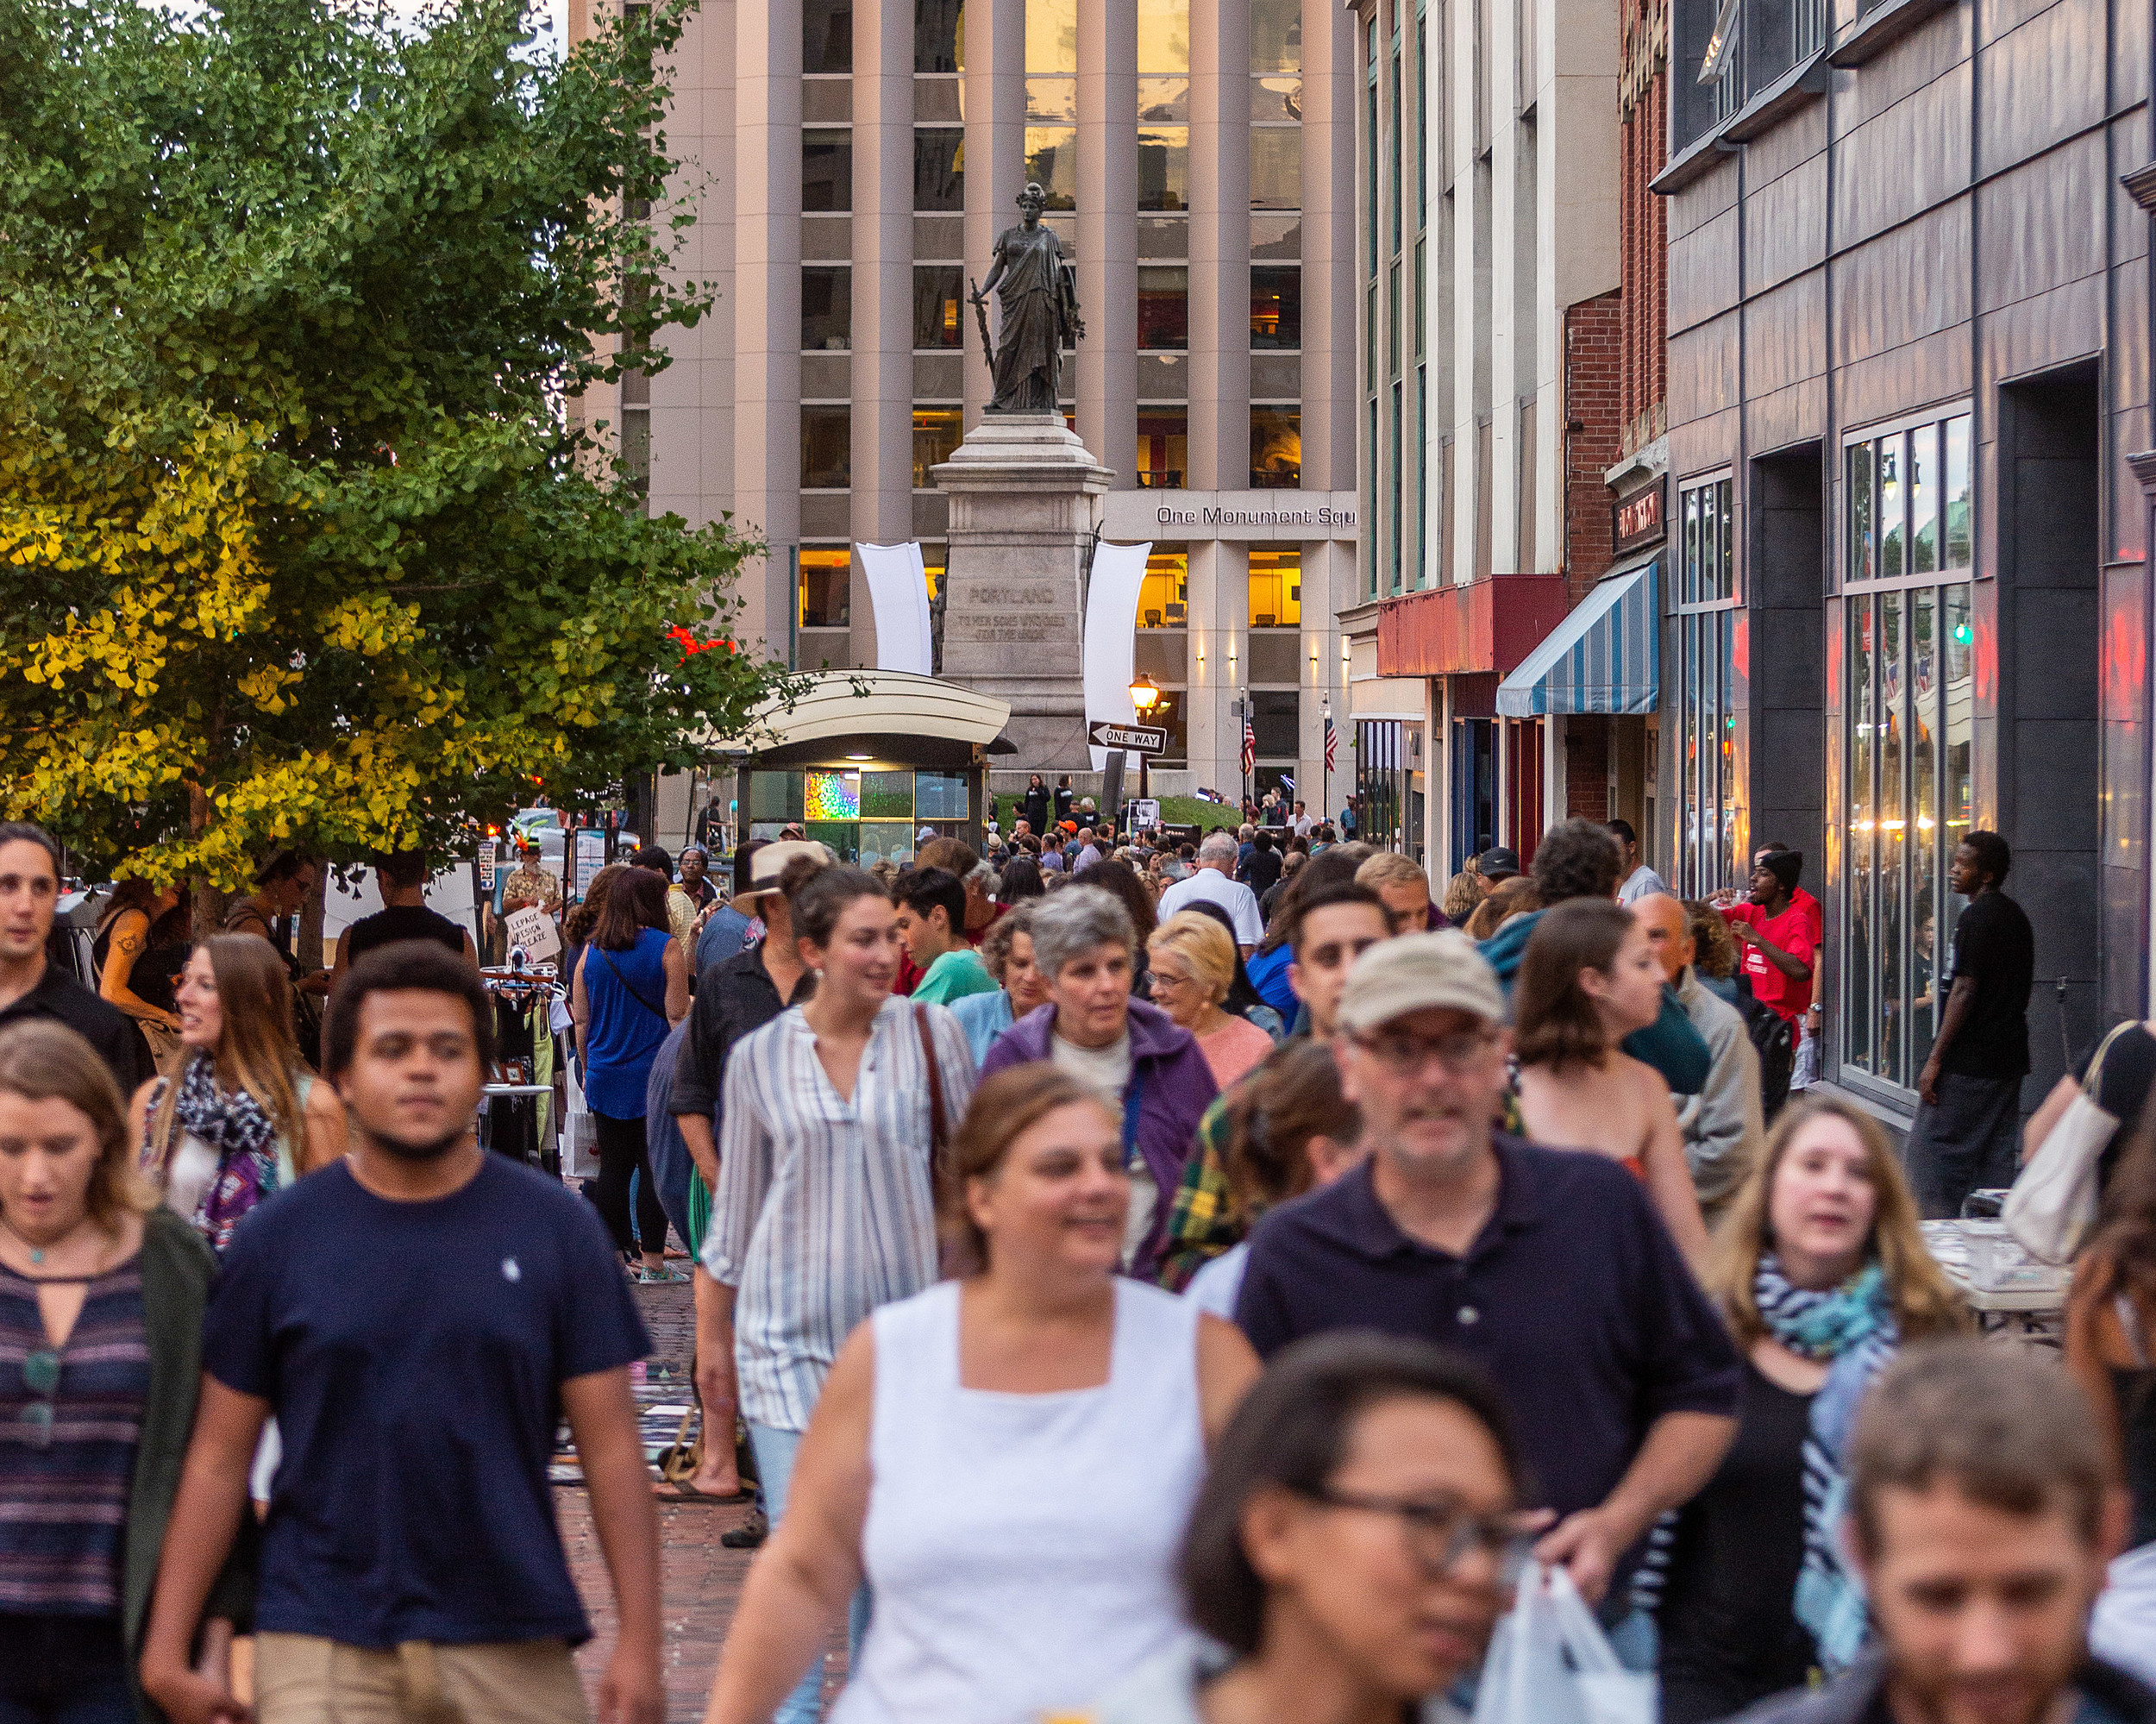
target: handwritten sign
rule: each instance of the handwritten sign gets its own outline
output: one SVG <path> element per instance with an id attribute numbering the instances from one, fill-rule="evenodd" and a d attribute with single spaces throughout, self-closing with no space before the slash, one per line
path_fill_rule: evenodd
<path id="1" fill-rule="evenodd" d="M 511 912 L 504 918 L 509 946 L 522 949 L 527 962 L 535 964 L 550 962 L 561 953 L 560 934 L 551 915 L 534 906 Z"/>

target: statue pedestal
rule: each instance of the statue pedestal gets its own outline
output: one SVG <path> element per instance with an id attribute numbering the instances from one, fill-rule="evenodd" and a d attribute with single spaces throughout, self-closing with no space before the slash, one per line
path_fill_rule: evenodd
<path id="1" fill-rule="evenodd" d="M 988 414 L 969 432 L 950 461 L 931 469 L 936 484 L 950 498 L 943 666 L 944 678 L 1011 703 L 1008 735 L 1018 753 L 999 762 L 1005 769 L 1087 772 L 1090 768 L 1083 695 L 1083 580 L 1100 505 L 1114 474 L 1100 466 L 1058 414 Z"/>

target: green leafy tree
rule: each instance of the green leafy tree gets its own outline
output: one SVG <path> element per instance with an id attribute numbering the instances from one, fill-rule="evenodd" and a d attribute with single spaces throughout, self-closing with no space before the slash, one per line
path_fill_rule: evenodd
<path id="1" fill-rule="evenodd" d="M 573 808 L 630 773 L 689 764 L 699 733 L 736 734 L 785 678 L 731 645 L 734 576 L 757 548 L 731 529 L 646 517 L 639 480 L 571 411 L 587 386 L 665 362 L 654 335 L 701 317 L 709 294 L 670 267 L 690 212 L 669 202 L 662 66 L 690 0 L 655 0 L 558 60 L 531 57 L 521 0 L 467 0 L 413 27 L 379 10 L 317 0 L 234 0 L 190 19 L 115 0 L 0 0 L 0 806 L 132 872 L 235 888 L 264 849 L 295 842 L 346 860 L 374 848 L 453 845 L 536 793 Z"/>

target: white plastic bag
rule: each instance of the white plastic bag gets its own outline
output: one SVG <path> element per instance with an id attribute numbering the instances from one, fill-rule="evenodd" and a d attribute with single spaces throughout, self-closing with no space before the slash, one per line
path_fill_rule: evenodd
<path id="1" fill-rule="evenodd" d="M 595 1116 L 589 1111 L 573 1062 L 562 1068 L 567 1095 L 561 1143 L 562 1166 L 566 1175 L 572 1178 L 595 1178 L 599 1174 Z"/>
<path id="2" fill-rule="evenodd" d="M 1514 1607 L 1497 1624 L 1476 1695 L 1473 1724 L 1655 1724 L 1658 1702 L 1654 1677 L 1626 1671 L 1565 1570 L 1531 1564 L 1520 1580 Z"/>
<path id="3" fill-rule="evenodd" d="M 2071 1262 L 2094 1221 L 2097 1212 L 2097 1163 L 2121 1125 L 2118 1119 L 2096 1104 L 2103 1059 L 2119 1031 L 2134 1026 L 2132 1020 L 2114 1030 L 2099 1048 L 2082 1086 L 2015 1181 L 2001 1214 L 2011 1235 L 2037 1260 L 2055 1265 Z"/>

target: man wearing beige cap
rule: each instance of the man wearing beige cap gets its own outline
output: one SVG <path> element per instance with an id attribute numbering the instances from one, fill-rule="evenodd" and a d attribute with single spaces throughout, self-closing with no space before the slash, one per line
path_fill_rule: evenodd
<path id="1" fill-rule="evenodd" d="M 1688 1500 L 1709 1477 L 1734 1435 L 1740 1364 L 1717 1313 L 1658 1219 L 1640 1182 L 1614 1160 L 1596 1153 L 1544 1148 L 1498 1132 L 1493 1125 L 1507 1083 L 1504 1003 L 1495 974 L 1464 934 L 1451 930 L 1409 935 L 1369 949 L 1350 971 L 1338 1012 L 1338 1054 L 1346 1095 L 1359 1106 L 1369 1159 L 1333 1184 L 1267 1215 L 1255 1232 L 1236 1318 L 1263 1357 L 1308 1333 L 1369 1328 L 1432 1339 L 1472 1357 L 1489 1371 L 1512 1405 L 1526 1476 L 1535 1482 L 1546 1532 L 1537 1555 L 1564 1565 L 1613 1627 L 1627 1614 L 1626 1582 L 1658 1515 Z"/>
<path id="2" fill-rule="evenodd" d="M 735 892 L 733 904 L 765 922 L 767 935 L 760 943 L 708 966 L 699 975 L 693 1008 L 683 1026 L 668 1106 L 700 1176 L 692 1186 L 691 1209 L 698 1235 L 718 1183 L 717 1121 L 728 1053 L 737 1042 L 812 995 L 815 977 L 804 968 L 791 925 L 787 893 L 830 862 L 830 854 L 819 842 L 781 839 L 761 845 L 752 856 L 747 889 Z M 732 1441 L 736 1398 L 731 1356 L 706 1357 L 699 1352 L 696 1376 L 706 1435 L 698 1470 L 680 1488 L 681 1495 L 732 1495 L 740 1489 Z M 699 1307 L 710 1295 L 707 1274 L 699 1267 L 693 1273 Z M 701 1238 L 686 1238 L 694 1257 Z"/>

